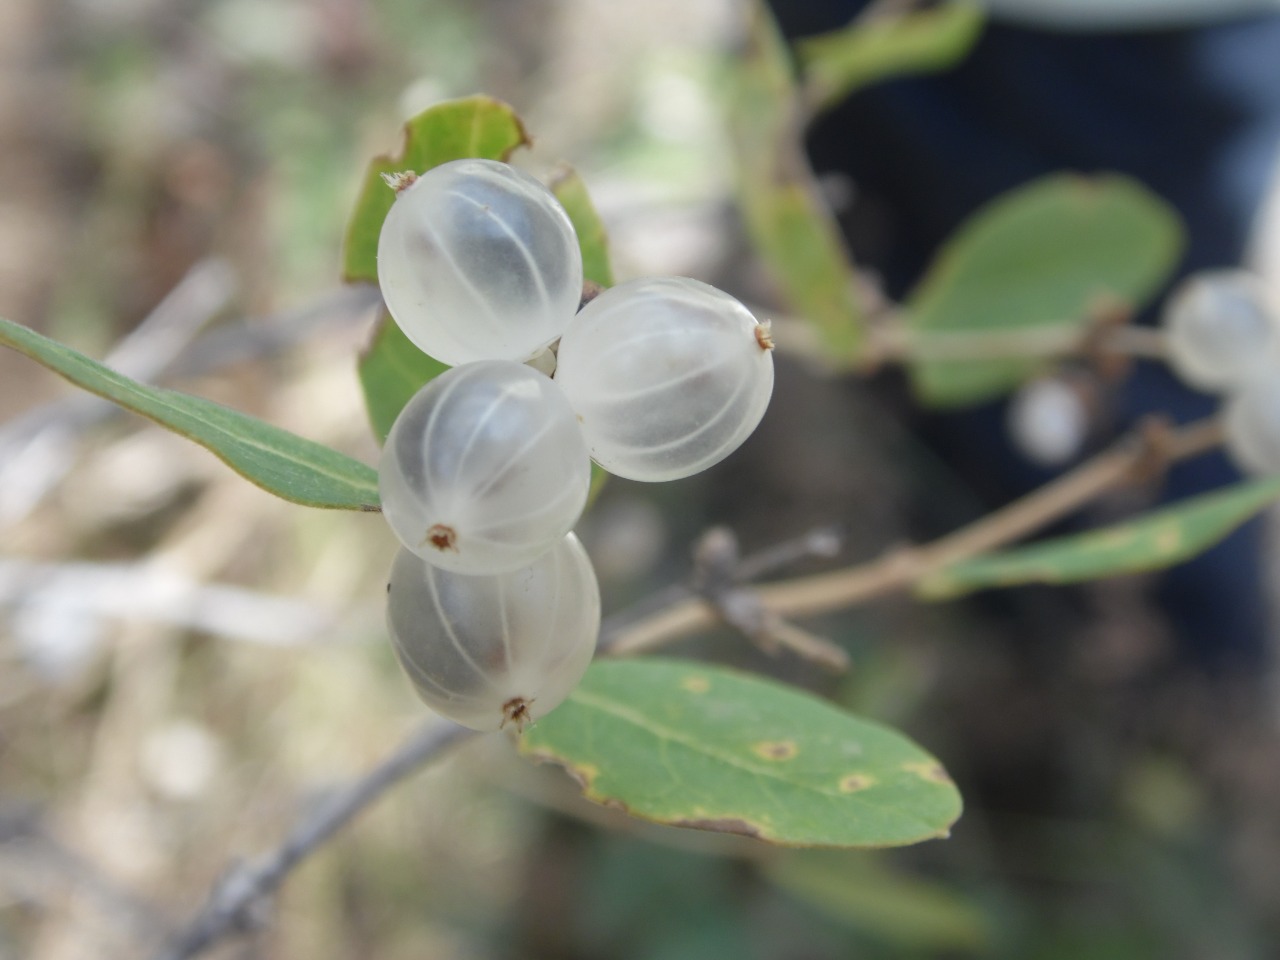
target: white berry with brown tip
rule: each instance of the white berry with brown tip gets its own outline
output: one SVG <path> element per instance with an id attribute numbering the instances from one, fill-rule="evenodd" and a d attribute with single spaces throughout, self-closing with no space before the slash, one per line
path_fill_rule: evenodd
<path id="1" fill-rule="evenodd" d="M 590 482 L 590 459 L 577 419 L 561 391 L 544 375 L 524 365 L 506 361 L 487 361 L 455 367 L 432 380 L 410 400 L 393 424 L 379 462 L 379 484 L 383 514 L 404 546 L 433 564 L 460 573 L 495 573 L 523 567 L 551 548 L 575 525 L 586 503 Z"/>
<path id="2" fill-rule="evenodd" d="M 580 420 L 593 458 L 607 471 L 633 480 L 664 481 L 689 476 L 712 466 L 736 450 L 758 425 L 768 404 L 773 386 L 772 340 L 767 326 L 760 324 L 740 302 L 712 286 L 687 278 L 651 278 L 627 282 L 605 291 L 585 306 L 569 323 L 559 344 L 555 377 Z"/>
<path id="3" fill-rule="evenodd" d="M 512 726 L 518 732 L 559 705 L 579 683 L 594 654 L 600 623 L 600 595 L 591 562 L 577 539 L 570 534 L 527 567 L 501 574 L 470 576 L 445 571 L 402 549 L 395 560 L 388 588 L 387 623 L 394 650 L 420 697 L 437 712 L 463 725 L 486 732 Z"/>
<path id="4" fill-rule="evenodd" d="M 557 338 L 576 309 L 582 292 L 583 270 L 579 245 L 570 219 L 553 194 L 537 180 L 506 164 L 480 158 L 448 162 L 398 184 L 396 199 L 382 226 L 377 253 L 379 285 L 388 309 L 408 338 L 426 353 L 451 366 L 486 359 L 529 360 Z"/>

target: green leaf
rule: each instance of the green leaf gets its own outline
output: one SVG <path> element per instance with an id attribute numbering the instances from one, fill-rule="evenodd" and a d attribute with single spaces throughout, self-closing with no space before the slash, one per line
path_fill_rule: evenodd
<path id="1" fill-rule="evenodd" d="M 926 599 L 947 599 L 982 589 L 1030 583 L 1067 583 L 1159 569 L 1181 563 L 1210 548 L 1280 496 L 1280 478 L 1266 478 L 1189 498 L 1127 523 L 959 562 L 918 583 L 917 593 Z"/>
<path id="2" fill-rule="evenodd" d="M 783 845 L 852 847 L 903 845 L 946 835 L 962 809 L 959 794 L 939 763 L 897 731 L 850 715 L 794 688 L 720 668 L 688 662 L 645 659 L 595 662 L 570 699 L 522 735 L 521 752 L 562 765 L 582 784 L 587 798 L 660 823 L 740 834 Z"/>
<path id="3" fill-rule="evenodd" d="M 960 227 L 942 250 L 906 303 L 912 380 L 917 395 L 926 405 L 952 406 L 976 403 L 1005 393 L 1039 370 L 1047 361 L 1041 356 L 980 360 L 982 342 L 998 349 L 1000 338 L 1047 335 L 1061 342 L 1062 332 L 1083 331 L 1090 320 L 1137 310 L 1156 294 L 1178 261 L 1184 241 L 1180 219 L 1170 206 L 1134 180 L 1112 174 L 1089 178 L 1058 174 L 1039 179 L 995 199 Z"/>
<path id="4" fill-rule="evenodd" d="M 977 952 L 987 947 L 990 936 L 988 920 L 976 904 L 955 890 L 893 870 L 879 855 L 870 852 L 798 851 L 775 859 L 764 867 L 765 876 L 779 887 L 836 919 L 906 951 Z"/>
<path id="5" fill-rule="evenodd" d="M 198 397 L 138 383 L 63 345 L 0 317 L 0 342 L 39 362 L 76 385 L 143 416 L 206 447 L 245 478 L 281 498 L 309 506 L 374 511 L 380 509 L 377 476 L 372 468 L 329 448 L 239 412 Z"/>
<path id="6" fill-rule="evenodd" d="M 410 170 L 421 172 L 452 160 L 474 157 L 505 161 L 515 149 L 530 142 L 527 134 L 512 108 L 506 104 L 486 96 L 474 96 L 436 104 L 405 123 L 404 144 L 400 155 L 376 157 L 369 165 L 345 236 L 343 275 L 348 282 L 377 282 L 376 252 L 382 224 L 394 201 L 395 193 L 382 179 L 382 175 Z"/>
<path id="7" fill-rule="evenodd" d="M 443 363 L 425 354 L 412 343 L 384 310 L 379 319 L 369 346 L 360 354 L 357 369 L 370 420 L 379 443 L 384 442 L 397 416 L 413 395 L 428 382 L 449 368 Z"/>
<path id="8" fill-rule="evenodd" d="M 730 67 L 729 125 L 737 161 L 737 199 L 753 246 L 780 289 L 781 296 L 792 311 L 814 324 L 834 361 L 855 361 L 863 341 L 853 266 L 831 212 L 819 195 L 800 143 L 801 135 L 797 93 L 786 47 L 766 9 L 759 3 L 753 5 L 751 28 L 745 49 Z"/>
<path id="9" fill-rule="evenodd" d="M 803 68 L 805 101 L 816 111 L 829 109 L 858 89 L 898 75 L 941 71 L 955 64 L 967 54 L 981 34 L 985 18 L 981 8 L 969 2 L 956 2 L 900 14 L 857 19 L 846 28 L 797 41 L 796 51 Z"/>
<path id="10" fill-rule="evenodd" d="M 573 170 L 566 167 L 553 180 L 551 188 L 572 221 L 580 246 L 584 269 L 584 279 L 609 288 L 615 282 L 610 264 L 606 231 L 581 177 Z"/>

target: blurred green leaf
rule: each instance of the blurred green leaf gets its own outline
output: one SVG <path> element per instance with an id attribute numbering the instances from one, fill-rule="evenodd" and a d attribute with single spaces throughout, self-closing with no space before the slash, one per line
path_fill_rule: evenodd
<path id="1" fill-rule="evenodd" d="M 572 221 L 580 245 L 584 270 L 584 279 L 598 284 L 603 287 L 610 287 L 615 283 L 609 259 L 607 234 L 587 191 L 585 183 L 577 172 L 566 167 L 553 180 L 551 188 Z"/>
<path id="2" fill-rule="evenodd" d="M 825 110 L 839 103 L 855 90 L 897 75 L 936 72 L 952 66 L 966 55 L 980 36 L 985 18 L 981 8 L 970 2 L 953 2 L 897 15 L 893 14 L 858 19 L 845 28 L 797 41 L 796 52 L 803 68 L 805 101 L 813 111 Z"/>
<path id="3" fill-rule="evenodd" d="M 947 599 L 982 589 L 1030 583 L 1067 583 L 1159 569 L 1181 563 L 1210 548 L 1280 496 L 1280 478 L 1267 478 L 1196 496 L 1153 512 L 1131 522 L 963 561 L 921 581 L 916 592 L 926 599 Z"/>
<path id="4" fill-rule="evenodd" d="M 663 824 L 740 834 L 783 845 L 855 847 L 903 845 L 946 835 L 961 811 L 960 795 L 938 762 L 897 731 L 852 716 L 819 699 L 774 682 L 692 662 L 645 660 L 596 662 L 566 702 L 522 735 L 521 752 L 562 765 L 582 784 L 587 798 Z"/>
<path id="5" fill-rule="evenodd" d="M 368 166 L 358 198 L 346 231 L 343 264 L 343 278 L 349 282 L 377 282 L 376 253 L 381 226 L 395 199 L 395 193 L 382 179 L 383 174 L 412 170 L 418 173 L 452 160 L 475 157 L 505 161 L 515 149 L 530 142 L 521 122 L 511 107 L 497 100 L 481 95 L 436 104 L 405 123 L 404 145 L 400 155 L 375 157 Z"/>
<path id="6" fill-rule="evenodd" d="M 737 160 L 737 198 L 752 244 L 778 286 L 788 307 L 817 327 L 826 348 L 836 361 L 854 361 L 862 344 L 860 309 L 856 298 L 854 270 L 840 232 L 824 200 L 820 197 L 800 144 L 801 134 L 798 97 L 787 49 L 766 9 L 759 2 L 752 6 L 751 30 L 745 48 L 730 66 L 729 124 Z"/>
<path id="7" fill-rule="evenodd" d="M 418 390 L 449 367 L 422 352 L 411 342 L 384 310 L 379 319 L 369 346 L 361 353 L 358 363 L 358 374 L 370 419 L 379 442 L 384 441 L 401 410 Z"/>
<path id="8" fill-rule="evenodd" d="M 783 890 L 821 910 L 825 914 L 901 949 L 940 951 L 980 951 L 989 940 L 988 922 L 979 907 L 955 890 L 892 870 L 881 858 L 867 852 L 853 854 L 830 851 L 802 851 L 777 858 L 764 868 L 764 875 Z"/>
<path id="9" fill-rule="evenodd" d="M 309 506 L 374 511 L 380 508 L 377 477 L 373 469 L 339 452 L 239 412 L 201 398 L 136 382 L 60 343 L 0 317 L 0 342 L 50 368 L 73 384 L 143 416 L 206 447 L 245 478 L 281 498 Z"/>
<path id="10" fill-rule="evenodd" d="M 1137 310 L 1156 294 L 1178 261 L 1184 241 L 1180 219 L 1169 205 L 1137 182 L 1114 174 L 1090 178 L 1061 174 L 1041 178 L 1001 196 L 976 213 L 950 238 L 906 303 L 912 383 L 920 400 L 935 407 L 977 403 L 1008 391 L 1044 366 L 1047 360 L 1030 356 L 977 361 L 965 335 L 982 336 L 989 342 L 994 334 L 1020 335 L 1032 331 L 1083 330 L 1092 319 Z M 946 359 L 949 350 L 968 359 Z"/>

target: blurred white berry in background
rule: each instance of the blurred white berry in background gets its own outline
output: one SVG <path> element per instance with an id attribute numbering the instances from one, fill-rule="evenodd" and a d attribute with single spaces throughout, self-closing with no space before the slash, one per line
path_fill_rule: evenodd
<path id="1" fill-rule="evenodd" d="M 1060 377 L 1047 377 L 1027 382 L 1012 395 L 1007 408 L 1007 427 L 1014 446 L 1028 461 L 1045 468 L 1061 466 L 1077 458 L 1087 439 L 1089 427 L 1089 413 L 1085 400 L 1078 387 Z"/>
<path id="2" fill-rule="evenodd" d="M 1162 322 L 1166 332 L 1169 363 L 1180 380 L 1204 392 L 1227 392 L 1268 371 L 1280 373 L 1280 316 L 1262 279 L 1245 270 L 1219 270 L 1194 273 L 1177 287 L 1166 302 Z"/>

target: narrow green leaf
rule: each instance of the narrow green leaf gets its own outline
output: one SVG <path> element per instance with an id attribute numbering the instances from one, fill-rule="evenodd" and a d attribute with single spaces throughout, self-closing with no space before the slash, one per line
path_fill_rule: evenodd
<path id="1" fill-rule="evenodd" d="M 595 662 L 571 698 L 523 735 L 521 752 L 562 765 L 582 784 L 587 798 L 663 824 L 741 834 L 782 845 L 854 847 L 903 845 L 946 835 L 962 809 L 959 794 L 938 762 L 897 731 L 847 714 L 830 704 L 785 685 L 716 667 L 689 662 L 645 659 Z"/>
<path id="2" fill-rule="evenodd" d="M 436 104 L 405 123 L 404 144 L 400 155 L 376 157 L 369 165 L 345 237 L 343 276 L 349 282 L 377 282 L 376 251 L 382 224 L 396 196 L 382 179 L 382 174 L 412 170 L 420 173 L 446 162 L 469 157 L 506 160 L 515 149 L 530 142 L 527 134 L 512 108 L 506 104 L 486 96 L 474 96 Z"/>
<path id="3" fill-rule="evenodd" d="M 759 3 L 753 4 L 751 29 L 745 49 L 730 66 L 729 124 L 737 163 L 737 198 L 752 244 L 772 276 L 789 308 L 815 325 L 834 361 L 855 361 L 863 341 L 853 266 L 831 212 L 820 196 L 800 144 L 801 130 L 798 97 L 787 49 L 766 9 Z"/>
<path id="4" fill-rule="evenodd" d="M 775 859 L 764 868 L 764 875 L 777 886 L 841 922 L 899 948 L 912 951 L 973 952 L 985 949 L 990 939 L 989 923 L 978 905 L 956 890 L 894 870 L 879 854 L 871 852 L 797 851 Z"/>
<path id="5" fill-rule="evenodd" d="M 443 363 L 425 354 L 412 343 L 384 310 L 379 319 L 369 346 L 360 355 L 357 369 L 371 423 L 379 443 L 385 440 L 397 416 L 414 394 L 428 382 L 449 368 Z"/>
<path id="6" fill-rule="evenodd" d="M 143 416 L 206 447 L 245 478 L 281 498 L 309 506 L 374 511 L 380 509 L 377 478 L 374 469 L 343 454 L 242 413 L 198 397 L 137 383 L 68 347 L 0 317 L 0 343 L 32 358 L 76 385 Z"/>
<path id="7" fill-rule="evenodd" d="M 829 109 L 858 89 L 899 75 L 935 72 L 951 67 L 966 55 L 980 36 L 985 18 L 980 6 L 968 2 L 955 2 L 900 14 L 857 19 L 846 28 L 799 40 L 796 51 L 803 68 L 805 100 L 814 111 Z"/>
<path id="8" fill-rule="evenodd" d="M 955 406 L 980 402 L 1008 391 L 1046 365 L 1043 357 L 974 360 L 975 351 L 964 344 L 966 333 L 992 341 L 992 335 L 1082 330 L 1091 319 L 1137 310 L 1156 294 L 1178 261 L 1184 241 L 1181 223 L 1172 207 L 1137 182 L 1114 174 L 1089 178 L 1061 174 L 1044 177 L 1003 195 L 976 213 L 946 244 L 906 303 L 912 380 L 919 399 L 933 406 Z"/>
<path id="9" fill-rule="evenodd" d="M 917 593 L 926 599 L 946 599 L 983 589 L 1030 583 L 1067 583 L 1159 569 L 1182 563 L 1213 546 L 1280 496 L 1280 478 L 1267 478 L 1196 496 L 1153 512 L 1131 522 L 1052 540 L 1012 550 L 984 555 L 947 568 L 919 583 Z"/>
<path id="10" fill-rule="evenodd" d="M 552 180 L 551 188 L 572 221 L 580 246 L 584 269 L 584 279 L 607 288 L 615 283 L 609 259 L 607 234 L 587 191 L 585 183 L 576 171 L 566 167 Z"/>

